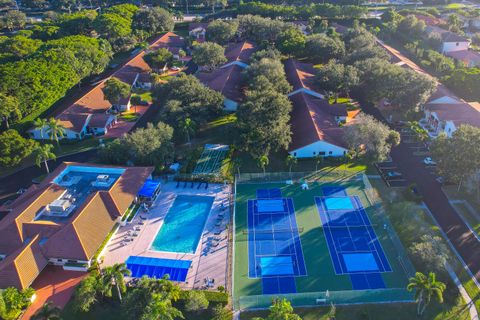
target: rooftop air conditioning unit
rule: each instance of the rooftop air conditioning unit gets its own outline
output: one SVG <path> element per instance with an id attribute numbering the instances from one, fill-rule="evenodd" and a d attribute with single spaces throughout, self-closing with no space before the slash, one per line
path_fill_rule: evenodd
<path id="1" fill-rule="evenodd" d="M 61 199 L 57 199 L 47 206 L 47 208 L 49 212 L 54 214 L 56 213 L 60 214 L 65 212 L 70 208 L 72 204 L 70 201 L 71 200 Z"/>

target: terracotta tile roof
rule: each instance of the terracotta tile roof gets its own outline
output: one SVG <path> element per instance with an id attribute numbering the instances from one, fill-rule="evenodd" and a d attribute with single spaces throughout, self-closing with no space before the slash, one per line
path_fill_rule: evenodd
<path id="1" fill-rule="evenodd" d="M 33 221 L 36 215 L 47 205 L 61 196 L 65 192 L 64 188 L 57 185 L 44 185 L 31 197 L 26 201 L 19 204 L 3 219 L 0 222 L 0 253 L 5 254 L 9 254 L 21 245 L 25 239 L 23 228 L 23 223 Z"/>
<path id="2" fill-rule="evenodd" d="M 426 26 L 427 25 L 433 26 L 441 24 L 445 24 L 447 22 L 444 20 L 439 18 L 433 17 L 417 14 L 415 14 L 416 18 L 425 22 Z"/>
<path id="3" fill-rule="evenodd" d="M 257 50 L 256 46 L 252 43 L 247 41 L 241 42 L 233 42 L 228 44 L 225 50 L 225 57 L 227 58 L 228 62 L 239 61 L 249 64 L 249 61 L 253 53 Z"/>
<path id="4" fill-rule="evenodd" d="M 477 52 L 472 50 L 461 50 L 459 51 L 455 51 L 447 52 L 446 55 L 451 57 L 457 60 L 463 61 L 463 62 L 468 64 L 471 63 L 476 65 L 480 64 L 480 53 Z"/>
<path id="5" fill-rule="evenodd" d="M 315 83 L 315 77 L 316 71 L 313 65 L 309 63 L 303 63 L 298 61 L 294 59 L 289 59 L 284 63 L 285 71 L 286 75 L 289 82 L 293 87 L 293 91 L 295 91 L 302 88 L 309 89 L 313 91 L 319 91 L 319 89 Z"/>
<path id="6" fill-rule="evenodd" d="M 40 246 L 40 237 L 38 234 L 12 254 L 6 257 L 0 264 L 0 287 L 4 288 L 12 286 L 21 289 L 28 287 L 48 263 L 47 259 L 43 255 Z"/>
<path id="7" fill-rule="evenodd" d="M 327 100 L 316 98 L 303 92 L 300 92 L 289 97 L 293 106 L 291 116 L 292 142 L 289 148 L 289 152 L 311 144 L 318 141 L 325 141 L 334 145 L 346 148 L 346 144 L 343 138 L 344 133 L 344 129 L 338 125 L 335 119 L 335 115 L 339 113 L 344 115 L 343 111 L 346 111 L 346 107 L 335 106 L 330 106 Z M 339 112 L 333 110 L 337 107 L 343 109 Z M 348 115 L 353 118 L 358 112 Z"/>
<path id="8" fill-rule="evenodd" d="M 223 94 L 227 98 L 232 100 L 238 102 L 242 101 L 244 96 L 243 91 L 243 77 L 242 73 L 244 69 L 238 65 L 232 64 L 232 65 L 222 68 L 217 69 L 211 72 L 204 71 L 200 72 L 196 75 L 199 80 L 205 85 L 210 88 Z"/>
<path id="9" fill-rule="evenodd" d="M 114 116 L 109 114 L 93 114 L 90 121 L 89 122 L 89 127 L 92 128 L 105 128 L 107 124 L 111 118 L 114 118 Z"/>
<path id="10" fill-rule="evenodd" d="M 97 85 L 64 111 L 60 115 L 56 117 L 65 128 L 76 132 L 80 132 L 88 120 L 88 115 L 96 113 L 106 113 L 112 106 L 110 102 L 105 99 L 102 89 L 107 79 Z M 150 68 L 144 59 L 145 51 L 142 51 L 130 60 L 121 68 L 112 75 L 112 76 L 132 86 L 138 73 L 151 72 Z M 156 50 L 160 48 L 172 48 L 176 50 L 184 46 L 185 42 L 183 38 L 171 32 L 167 32 L 156 40 L 150 45 L 149 50 Z M 119 103 L 126 104 L 130 98 L 126 98 Z"/>
<path id="11" fill-rule="evenodd" d="M 476 106 L 463 102 L 464 103 L 452 104 L 426 104 L 425 109 L 435 112 L 439 119 L 445 121 L 452 121 L 455 125 L 457 127 L 462 124 L 468 124 L 473 126 L 480 127 L 480 113 Z"/>
<path id="12" fill-rule="evenodd" d="M 113 167 L 103 165 L 83 163 L 63 163 L 44 179 L 40 185 L 27 191 L 23 197 L 23 201 L 17 201 L 11 212 L 0 222 L 0 253 L 8 255 L 0 264 L 0 288 L 4 283 L 21 288 L 25 285 L 29 285 L 45 265 L 47 258 L 56 258 L 80 260 L 87 260 L 91 259 L 115 223 L 116 219 L 124 213 L 135 198 L 145 181 L 153 171 L 153 167 L 118 167 L 125 169 L 122 174 L 108 191 L 100 191 L 91 193 L 69 219 L 63 223 L 58 223 L 42 220 L 35 220 L 36 215 L 48 204 L 57 199 L 62 195 L 65 189 L 53 183 L 54 179 L 68 166 L 105 167 Z M 17 264 L 25 266 L 25 270 L 17 268 Z M 29 242 L 28 238 L 37 239 Z"/>

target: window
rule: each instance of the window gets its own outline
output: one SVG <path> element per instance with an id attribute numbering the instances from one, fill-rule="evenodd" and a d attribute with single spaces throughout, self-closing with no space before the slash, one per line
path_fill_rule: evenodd
<path id="1" fill-rule="evenodd" d="M 346 151 L 343 151 L 344 156 L 346 153 Z"/>
<path id="2" fill-rule="evenodd" d="M 296 157 L 297 153 L 295 151 L 293 155 L 295 156 L 293 157 Z"/>
<path id="3" fill-rule="evenodd" d="M 457 41 L 456 46 L 459 46 L 459 43 Z"/>
<path id="4" fill-rule="evenodd" d="M 329 151 L 329 155 L 330 155 L 334 152 L 331 151 Z"/>
<path id="5" fill-rule="evenodd" d="M 64 260 L 62 259 L 57 259 L 58 262 L 62 262 Z"/>
<path id="6" fill-rule="evenodd" d="M 319 154 L 320 155 L 324 156 L 326 153 L 324 151 L 320 151 Z"/>
<path id="7" fill-rule="evenodd" d="M 316 152 L 314 150 L 313 155 L 316 155 Z"/>

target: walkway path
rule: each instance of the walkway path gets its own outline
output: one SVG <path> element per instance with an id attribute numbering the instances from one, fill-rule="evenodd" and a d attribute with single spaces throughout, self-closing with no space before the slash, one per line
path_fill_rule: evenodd
<path id="1" fill-rule="evenodd" d="M 475 305 L 466 291 L 461 282 L 452 268 L 447 262 L 445 266 L 445 267 L 457 287 L 465 302 L 468 307 L 470 315 L 470 319 L 474 320 L 478 320 L 479 319 L 477 311 Z"/>

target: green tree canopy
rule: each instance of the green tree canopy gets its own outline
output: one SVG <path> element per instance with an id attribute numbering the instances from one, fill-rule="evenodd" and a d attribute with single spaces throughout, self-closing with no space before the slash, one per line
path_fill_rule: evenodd
<path id="1" fill-rule="evenodd" d="M 197 65 L 211 69 L 226 62 L 227 60 L 224 54 L 224 48 L 217 44 L 212 42 L 204 42 L 194 47 L 194 50 L 192 55 L 192 59 Z"/>
<path id="2" fill-rule="evenodd" d="M 9 129 L 9 124 L 14 121 L 21 119 L 22 115 L 20 111 L 19 106 L 18 100 L 14 97 L 8 96 L 4 94 L 0 93 L 0 116 L 6 128 Z"/>
<path id="3" fill-rule="evenodd" d="M 192 312 L 199 312 L 199 311 L 207 309 L 209 305 L 209 301 L 206 298 L 204 292 L 192 290 L 188 292 L 188 296 L 185 305 L 186 310 Z"/>
<path id="4" fill-rule="evenodd" d="M 349 125 L 345 127 L 345 134 L 344 138 L 351 150 L 358 156 L 363 156 L 375 161 L 384 161 L 388 157 L 392 147 L 400 143 L 400 137 L 398 132 L 391 130 L 385 125 L 369 115 L 361 114 L 357 116 L 355 123 Z"/>
<path id="5" fill-rule="evenodd" d="M 5 320 L 14 320 L 18 319 L 24 309 L 28 307 L 31 303 L 30 299 L 35 292 L 33 289 L 29 288 L 21 291 L 13 287 L 9 287 L 0 292 L 0 317 Z"/>
<path id="6" fill-rule="evenodd" d="M 207 41 L 215 42 L 221 45 L 227 44 L 235 35 L 237 31 L 238 27 L 238 23 L 235 21 L 229 21 L 215 20 L 208 24 L 206 31 L 206 37 Z"/>
<path id="7" fill-rule="evenodd" d="M 446 288 L 445 284 L 437 280 L 435 273 L 431 272 L 427 276 L 420 272 L 416 272 L 415 277 L 410 278 L 407 288 L 410 291 L 415 291 L 415 298 L 417 302 L 417 314 L 421 315 L 425 312 L 426 308 L 431 302 L 432 298 L 436 298 L 439 303 L 443 303 L 443 293 Z"/>
<path id="8" fill-rule="evenodd" d="M 322 89 L 333 93 L 335 97 L 335 102 L 337 102 L 338 96 L 340 93 L 344 93 L 348 95 L 351 89 L 355 88 L 359 83 L 359 79 L 358 72 L 356 68 L 352 66 L 340 64 L 333 60 L 332 59 L 329 63 L 319 68 L 315 77 L 316 82 Z"/>
<path id="9" fill-rule="evenodd" d="M 114 106 L 118 106 L 121 100 L 126 98 L 130 95 L 131 91 L 131 86 L 116 78 L 111 78 L 106 81 L 104 86 L 102 89 L 106 99 Z"/>
<path id="10" fill-rule="evenodd" d="M 305 47 L 305 54 L 311 59 L 318 62 L 327 62 L 331 59 L 342 59 L 345 54 L 345 48 L 344 44 L 341 40 L 334 38 L 321 34 L 316 34 L 307 37 Z"/>
<path id="11" fill-rule="evenodd" d="M 263 58 L 252 62 L 249 67 L 245 69 L 244 73 L 247 80 L 249 84 L 249 88 L 253 90 L 260 90 L 260 86 L 258 78 L 265 78 L 268 80 L 275 90 L 281 93 L 286 94 L 290 92 L 292 88 L 288 82 L 286 78 L 285 71 L 282 63 L 278 60 L 267 58 Z"/>
<path id="12" fill-rule="evenodd" d="M 161 48 L 157 50 L 149 53 L 144 56 L 145 60 L 150 67 L 154 70 L 161 70 L 165 67 L 170 65 L 173 61 L 173 54 L 166 48 Z"/>
<path id="13" fill-rule="evenodd" d="M 164 9 L 159 7 L 152 7 L 154 8 L 149 8 L 138 10 L 133 17 L 132 26 L 134 29 L 141 30 L 145 31 L 150 34 L 156 34 L 162 32 L 169 31 L 173 31 L 174 23 L 172 15 Z"/>
<path id="14" fill-rule="evenodd" d="M 430 147 L 433 157 L 437 163 L 437 168 L 439 172 L 449 180 L 460 185 L 467 179 L 475 175 L 480 167 L 480 148 L 478 144 L 480 141 L 480 129 L 469 125 L 460 125 L 458 129 L 453 133 L 451 139 L 442 134 L 434 140 Z"/>
<path id="15" fill-rule="evenodd" d="M 36 144 L 35 140 L 27 139 L 23 138 L 16 130 L 10 129 L 1 133 L 0 134 L 0 166 L 5 167 L 9 167 L 14 166 L 18 164 L 26 157 L 32 153 L 35 148 Z"/>
<path id="16" fill-rule="evenodd" d="M 281 32 L 278 37 L 276 44 L 277 48 L 283 53 L 289 55 L 294 55 L 298 56 L 303 54 L 306 42 L 306 37 L 299 28 L 295 27 L 291 27 Z"/>

